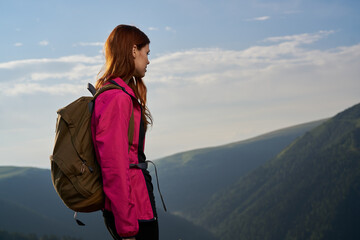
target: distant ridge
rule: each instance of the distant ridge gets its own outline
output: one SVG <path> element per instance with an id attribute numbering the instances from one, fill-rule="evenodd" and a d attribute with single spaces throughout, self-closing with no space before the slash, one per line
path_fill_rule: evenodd
<path id="1" fill-rule="evenodd" d="M 315 127 L 323 123 L 328 120 L 330 119 L 328 118 L 324 118 L 326 119 L 322 119 L 306 123 L 298 124 L 293 126 L 287 127 L 272 131 L 271 132 L 259 135 L 252 138 L 247 139 L 224 145 L 222 146 L 229 146 L 236 145 L 242 143 L 246 143 L 258 141 L 266 139 L 272 139 L 281 136 L 292 134 L 302 133 L 305 129 L 305 131 L 309 131 L 313 129 Z"/>
<path id="2" fill-rule="evenodd" d="M 25 173 L 31 168 L 22 167 L 20 168 L 12 166 L 1 166 L 0 169 L 0 178 L 7 178 L 18 175 Z"/>

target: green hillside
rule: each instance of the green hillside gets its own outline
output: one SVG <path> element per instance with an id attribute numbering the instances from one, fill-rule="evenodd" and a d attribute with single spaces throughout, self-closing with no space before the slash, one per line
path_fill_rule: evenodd
<path id="1" fill-rule="evenodd" d="M 212 198 L 201 210 L 197 222 L 215 233 L 223 240 L 232 239 L 290 239 L 314 239 L 318 240 L 347 239 L 360 239 L 360 209 L 359 205 L 360 199 L 360 103 L 334 117 L 297 140 L 275 158 L 243 177 L 234 184 Z"/>
<path id="2" fill-rule="evenodd" d="M 326 120 L 320 120 L 283 129 L 259 136 L 255 138 L 226 145 L 216 147 L 200 149 L 177 154 L 156 161 L 159 171 L 161 186 L 168 208 L 172 211 L 191 220 L 197 217 L 202 206 L 210 199 L 212 195 L 222 190 L 235 182 L 241 177 L 274 157 L 297 138 L 324 122 Z"/>
<path id="3" fill-rule="evenodd" d="M 8 178 L 26 173 L 29 169 L 30 168 L 26 168 L 8 167 L 1 167 L 0 170 L 0 180 L 3 179 Z"/>

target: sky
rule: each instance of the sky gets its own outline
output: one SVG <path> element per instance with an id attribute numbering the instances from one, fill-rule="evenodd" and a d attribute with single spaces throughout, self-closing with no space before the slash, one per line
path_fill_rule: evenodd
<path id="1" fill-rule="evenodd" d="M 62 1 L 46 0 L 0 0 L 0 165 L 26 166 L 49 168 L 55 133 L 56 111 L 81 96 L 89 96 L 86 87 L 88 82 L 93 84 L 104 63 L 103 44 L 113 28 L 120 24 L 135 25 L 147 34 L 151 41 L 150 64 L 144 79 L 148 88 L 148 105 L 155 122 L 147 134 L 145 151 L 148 159 L 154 160 L 176 153 L 199 148 L 221 145 L 247 139 L 275 130 L 299 124 L 330 117 L 360 102 L 360 1 L 356 0 L 218 0 L 101 1 L 91 0 Z"/>

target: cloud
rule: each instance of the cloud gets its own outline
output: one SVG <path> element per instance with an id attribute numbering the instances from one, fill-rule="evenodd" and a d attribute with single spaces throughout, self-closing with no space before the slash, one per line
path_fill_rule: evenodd
<path id="1" fill-rule="evenodd" d="M 49 42 L 46 40 L 42 40 L 44 41 L 40 41 L 38 44 L 41 46 L 45 46 L 49 45 Z"/>
<path id="2" fill-rule="evenodd" d="M 175 33 L 176 32 L 172 27 L 168 26 L 167 26 L 163 29 L 166 31 Z M 157 27 L 148 27 L 148 30 L 151 31 L 157 31 L 160 29 Z"/>
<path id="3" fill-rule="evenodd" d="M 241 51 L 224 50 L 215 48 L 209 49 L 194 49 L 180 52 L 176 52 L 162 56 L 152 60 L 149 69 L 148 77 L 154 82 L 168 84 L 187 84 L 190 82 L 199 84 L 215 82 L 224 77 L 240 79 L 253 77 L 261 71 L 280 65 L 285 66 L 291 64 L 298 64 L 307 62 L 311 65 L 320 57 L 316 51 L 305 50 L 301 48 L 301 45 L 310 44 L 335 32 L 333 31 L 321 31 L 311 34 L 303 34 L 288 36 L 274 37 L 265 39 L 264 42 L 270 42 L 269 46 L 253 46 Z M 181 78 L 181 82 L 177 80 Z"/>
<path id="4" fill-rule="evenodd" d="M 0 69 L 8 69 L 21 68 L 27 66 L 35 65 L 39 64 L 58 63 L 80 63 L 93 64 L 97 64 L 103 62 L 102 56 L 88 57 L 89 56 L 79 55 L 72 55 L 70 56 L 66 56 L 58 58 L 53 58 L 31 59 L 27 59 L 23 60 L 11 61 L 3 63 L 0 63 Z"/>
<path id="5" fill-rule="evenodd" d="M 63 84 L 49 85 L 45 85 L 37 83 L 15 83 L 15 84 L 10 87 L 12 88 L 5 89 L 8 96 L 17 96 L 23 94 L 44 93 L 52 95 L 77 94 L 79 92 L 84 89 L 84 84 L 76 84 L 78 85 L 70 84 Z"/>
<path id="6" fill-rule="evenodd" d="M 265 21 L 270 19 L 270 16 L 260 16 L 262 17 L 257 17 L 244 20 L 246 21 Z"/>
<path id="7" fill-rule="evenodd" d="M 102 46 L 100 47 L 104 46 L 104 42 L 81 42 L 73 44 L 74 47 L 79 46 L 83 47 L 92 46 L 97 46 L 95 47 Z"/>
<path id="8" fill-rule="evenodd" d="M 35 81 L 39 81 L 49 79 L 53 79 L 74 80 L 78 80 L 85 77 L 91 77 L 93 76 L 99 71 L 100 67 L 98 64 L 94 65 L 89 65 L 77 64 L 73 66 L 67 71 L 65 72 L 60 72 L 56 73 L 52 72 L 35 72 L 30 74 L 30 79 Z"/>
<path id="9" fill-rule="evenodd" d="M 297 43 L 298 44 L 303 43 L 307 44 L 312 43 L 326 37 L 331 34 L 333 34 L 336 32 L 332 30 L 324 31 L 326 30 L 323 30 L 316 33 L 307 33 L 296 35 L 292 35 L 276 37 L 270 37 L 265 39 L 264 42 L 285 42 L 285 41 Z"/>
<path id="10" fill-rule="evenodd" d="M 166 26 L 165 29 L 166 31 L 175 33 L 176 32 L 172 27 L 168 26 Z"/>
<path id="11" fill-rule="evenodd" d="M 329 66 L 331 60 L 342 59 L 346 56 L 353 59 L 348 61 L 351 67 L 357 62 L 356 55 L 357 51 L 344 53 L 350 48 L 338 48 L 325 51 L 303 49 L 301 45 L 310 44 L 334 33 L 334 31 L 318 31 L 320 32 L 267 38 L 263 42 L 269 44 L 265 46 L 253 46 L 241 51 L 225 50 L 216 48 L 204 49 L 192 49 L 185 51 L 171 53 L 152 59 L 146 79 L 149 79 L 149 83 L 159 88 L 186 88 L 189 84 L 200 87 L 209 86 L 217 86 L 226 83 L 226 86 L 231 86 L 225 98 L 229 98 L 233 90 L 245 83 L 250 84 L 242 88 L 246 88 L 256 82 L 264 82 L 268 84 L 276 84 L 278 80 L 273 79 L 268 83 L 270 76 L 276 75 L 282 79 L 282 73 L 303 69 L 299 72 L 303 75 L 304 69 L 309 69 L 309 77 L 314 78 L 314 71 Z M 104 61 L 102 56 L 89 57 L 82 55 L 74 55 L 57 58 L 30 59 L 0 63 L 0 74 L 12 80 L 2 87 L 0 91 L 4 94 L 13 95 L 27 93 L 20 90 L 23 85 L 36 83 L 35 91 L 42 91 L 42 89 L 49 89 L 55 84 L 59 85 L 66 81 L 70 84 L 77 85 L 89 80 L 94 81 L 95 77 L 101 68 Z M 286 81 L 277 89 L 279 96 L 294 94 L 285 88 Z M 61 91 L 47 91 L 51 94 L 62 94 Z M 247 98 L 250 91 L 242 93 L 242 97 Z M 14 81 L 18 84 L 24 84 L 15 86 Z M 348 75 L 355 70 L 350 70 Z M 353 50 L 357 49 L 355 44 Z M 299 87 L 298 90 L 302 89 L 307 90 Z"/>
<path id="12" fill-rule="evenodd" d="M 149 67 L 149 73 L 145 79 L 157 89 L 171 89 L 177 92 L 186 93 L 187 98 L 176 98 L 177 94 L 171 91 L 167 97 L 157 95 L 169 100 L 162 105 L 173 104 L 178 104 L 182 105 L 181 109 L 188 109 L 205 108 L 200 104 L 194 103 L 192 96 L 197 99 L 197 93 L 200 88 L 202 101 L 216 104 L 217 101 L 235 104 L 245 101 L 261 101 L 270 102 L 274 100 L 288 99 L 290 101 L 307 96 L 330 98 L 335 95 L 339 96 L 339 89 L 342 88 L 343 93 L 351 91 L 354 97 L 354 89 L 359 89 L 360 85 L 356 77 L 360 72 L 356 66 L 360 63 L 360 45 L 332 49 L 327 51 L 313 50 L 306 50 L 295 44 L 287 45 L 281 43 L 276 45 L 254 47 L 241 51 L 234 51 L 218 49 L 196 49 L 164 56 L 153 60 Z M 346 84 L 340 83 L 340 79 L 343 79 L 342 75 L 346 76 Z"/>
<path id="13" fill-rule="evenodd" d="M 0 93 L 9 96 L 13 96 L 25 94 L 33 94 L 37 92 L 46 93 L 53 95 L 73 94 L 80 91 L 79 85 L 84 86 L 88 82 L 94 82 L 95 78 L 103 64 L 103 57 L 101 56 L 89 57 L 81 55 L 73 55 L 57 58 L 29 59 L 0 63 L 0 73 L 3 77 L 0 83 Z M 75 86 L 70 92 L 69 89 L 71 85 Z M 31 91 L 26 91 L 26 89 L 31 89 Z"/>
<path id="14" fill-rule="evenodd" d="M 17 42 L 18 43 L 14 43 L 15 48 L 16 47 L 20 47 L 23 46 L 23 43 Z"/>

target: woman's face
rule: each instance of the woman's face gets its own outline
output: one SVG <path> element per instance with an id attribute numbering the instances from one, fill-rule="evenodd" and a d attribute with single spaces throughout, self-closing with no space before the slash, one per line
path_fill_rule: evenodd
<path id="1" fill-rule="evenodd" d="M 148 59 L 148 56 L 150 52 L 149 47 L 149 43 L 142 48 L 139 51 L 135 45 L 133 51 L 133 52 L 135 67 L 134 75 L 135 77 L 139 77 L 141 78 L 145 76 L 146 69 L 148 64 L 150 63 Z"/>

